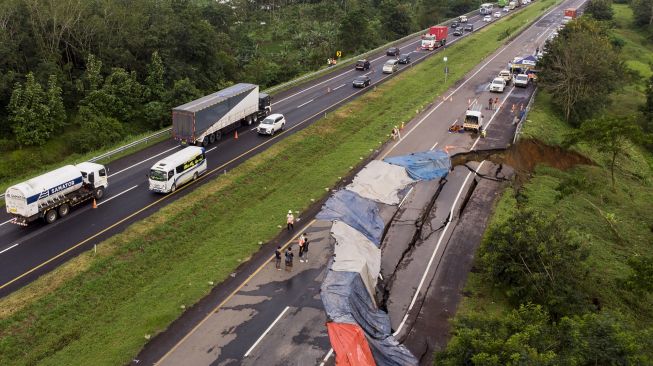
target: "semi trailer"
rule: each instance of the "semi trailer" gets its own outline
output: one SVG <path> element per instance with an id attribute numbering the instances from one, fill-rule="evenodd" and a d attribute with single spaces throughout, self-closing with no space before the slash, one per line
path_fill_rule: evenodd
<path id="1" fill-rule="evenodd" d="M 11 222 L 18 225 L 25 226 L 38 219 L 42 219 L 47 223 L 51 223 L 68 215 L 73 207 L 93 199 L 99 200 L 103 197 L 108 186 L 108 177 L 107 170 L 103 165 L 89 162 L 85 162 L 75 165 L 68 165 L 15 185 L 8 188 L 5 194 L 6 211 L 12 216 Z"/>
<path id="2" fill-rule="evenodd" d="M 205 147 L 221 139 L 224 134 L 234 130 L 243 125 L 251 125 L 271 113 L 270 96 L 259 92 L 259 86 L 252 84 L 240 83 L 172 109 L 172 117 L 173 121 L 172 132 L 173 138 L 184 145 L 191 144 Z"/>
<path id="3" fill-rule="evenodd" d="M 431 26 L 429 29 L 428 34 L 424 35 L 421 41 L 421 48 L 425 50 L 429 50 L 431 51 L 445 45 L 448 34 L 448 27 L 444 26 Z"/>

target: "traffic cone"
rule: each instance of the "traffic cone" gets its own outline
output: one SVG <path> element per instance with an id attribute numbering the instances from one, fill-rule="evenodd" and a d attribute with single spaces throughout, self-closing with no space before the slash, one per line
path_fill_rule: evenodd
<path id="1" fill-rule="evenodd" d="M 327 88 L 327 93 L 330 93 L 331 91 L 330 87 Z"/>
<path id="2" fill-rule="evenodd" d="M 403 121 L 402 120 L 400 130 L 404 130 L 405 125 Z"/>
<path id="3" fill-rule="evenodd" d="M 95 209 L 97 208 L 97 203 L 95 197 L 93 200 L 92 208 Z"/>
<path id="4" fill-rule="evenodd" d="M 237 130 L 235 132 L 234 139 L 238 139 L 238 135 Z"/>

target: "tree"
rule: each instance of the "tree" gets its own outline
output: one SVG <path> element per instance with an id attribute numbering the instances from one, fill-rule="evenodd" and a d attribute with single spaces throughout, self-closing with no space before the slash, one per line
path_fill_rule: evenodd
<path id="1" fill-rule="evenodd" d="M 625 281 L 627 287 L 638 294 L 653 293 L 653 257 L 648 257 L 636 256 L 638 257 L 633 257 L 628 260 L 628 264 L 633 271 Z"/>
<path id="2" fill-rule="evenodd" d="M 635 20 L 635 24 L 639 26 L 649 26 L 653 25 L 653 0 L 633 0 L 631 4 Z"/>
<path id="3" fill-rule="evenodd" d="M 584 263 L 587 254 L 579 237 L 567 229 L 562 221 L 556 218 L 551 218 L 525 210 L 519 210 L 505 222 L 489 229 L 488 234 L 481 247 L 479 255 L 482 268 L 489 280 L 502 288 L 514 304 L 530 302 L 544 306 L 552 315 L 559 316 L 582 307 L 583 293 L 578 283 L 588 275 Z"/>
<path id="4" fill-rule="evenodd" d="M 14 88 L 8 107 L 10 114 L 9 119 L 12 129 L 17 141 L 20 146 L 43 145 L 50 137 L 54 126 L 49 119 L 50 112 L 42 86 L 36 81 L 32 73 L 27 73 L 25 84 L 17 83 Z"/>
<path id="5" fill-rule="evenodd" d="M 592 0 L 586 5 L 585 13 L 590 15 L 593 18 L 600 21 L 608 21 L 613 19 L 614 12 L 612 8 L 612 0 Z"/>
<path id="6" fill-rule="evenodd" d="M 586 121 L 582 123 L 579 130 L 572 133 L 567 137 L 566 144 L 572 144 L 580 142 L 584 142 L 596 147 L 599 150 L 609 154 L 609 164 L 611 175 L 612 188 L 615 189 L 615 181 L 614 172 L 617 160 L 620 156 L 625 155 L 631 143 L 637 143 L 645 140 L 645 135 L 641 128 L 637 123 L 638 115 L 633 115 L 622 117 L 618 117 L 605 115 L 595 119 Z"/>
<path id="7" fill-rule="evenodd" d="M 359 8 L 349 12 L 344 18 L 341 23 L 339 33 L 340 44 L 342 49 L 352 53 L 358 50 L 363 46 L 369 44 L 372 37 L 369 29 L 368 22 L 369 16 L 365 10 Z"/>
<path id="8" fill-rule="evenodd" d="M 653 133 L 653 76 L 651 76 L 648 81 L 646 89 L 646 104 L 642 107 L 642 111 L 644 115 L 644 128 L 645 132 L 649 133 Z"/>
<path id="9" fill-rule="evenodd" d="M 583 120 L 588 118 L 608 104 L 610 92 L 620 87 L 624 72 L 623 63 L 610 41 L 605 27 L 595 20 L 587 20 L 582 18 L 568 24 L 554 40 L 549 43 L 547 53 L 541 60 L 540 84 L 551 94 L 554 105 L 561 111 L 566 121 L 578 126 Z"/>
<path id="10" fill-rule="evenodd" d="M 164 74 L 165 70 L 162 60 L 157 51 L 152 53 L 151 61 L 147 68 L 147 75 L 145 81 L 145 99 L 155 100 L 159 101 L 163 99 L 165 92 Z"/>
<path id="11" fill-rule="evenodd" d="M 172 107 L 178 106 L 189 102 L 198 98 L 202 95 L 201 91 L 196 87 L 190 79 L 186 78 L 175 81 L 171 90 L 167 94 L 165 98 L 166 104 Z"/>
<path id="12" fill-rule="evenodd" d="M 48 86 L 46 98 L 46 102 L 49 112 L 49 117 L 51 122 L 55 128 L 60 128 L 64 126 L 66 122 L 66 112 L 63 101 L 62 96 L 62 90 L 57 83 L 57 79 L 55 75 L 51 75 L 48 80 Z"/>
<path id="13" fill-rule="evenodd" d="M 380 7 L 381 21 L 383 26 L 387 33 L 387 40 L 393 40 L 408 35 L 413 28 L 412 21 L 409 10 L 405 4 L 400 4 L 395 0 L 383 0 Z"/>

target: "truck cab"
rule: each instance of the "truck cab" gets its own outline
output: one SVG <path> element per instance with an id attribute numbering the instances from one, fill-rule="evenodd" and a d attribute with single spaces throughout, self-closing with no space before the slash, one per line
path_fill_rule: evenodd
<path id="1" fill-rule="evenodd" d="M 270 114 L 271 112 L 271 97 L 269 94 L 263 93 L 259 93 L 259 102 L 258 119 L 264 118 Z"/>
<path id="2" fill-rule="evenodd" d="M 106 167 L 100 164 L 89 162 L 84 162 L 76 165 L 82 174 L 83 183 L 88 187 L 92 188 L 95 192 L 95 198 L 100 200 L 103 196 L 105 191 L 108 186 L 108 176 Z"/>

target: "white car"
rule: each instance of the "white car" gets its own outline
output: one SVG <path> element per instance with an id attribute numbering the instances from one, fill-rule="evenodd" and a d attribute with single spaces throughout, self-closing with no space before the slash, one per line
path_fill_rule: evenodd
<path id="1" fill-rule="evenodd" d="M 528 75 L 524 74 L 518 74 L 514 79 L 514 84 L 517 88 L 517 86 L 522 87 L 527 87 L 529 83 L 529 79 Z"/>
<path id="2" fill-rule="evenodd" d="M 278 131 L 283 130 L 286 122 L 285 117 L 281 114 L 271 114 L 264 119 L 255 130 L 260 134 L 264 134 L 272 136 Z"/>
<path id="3" fill-rule="evenodd" d="M 496 92 L 503 93 L 504 90 L 506 86 L 506 83 L 504 79 L 500 77 L 495 77 L 490 85 L 490 92 Z"/>
<path id="4" fill-rule="evenodd" d="M 505 6 L 503 9 L 503 12 L 509 12 L 511 9 L 510 10 L 509 6 Z"/>
<path id="5" fill-rule="evenodd" d="M 382 68 L 383 73 L 387 73 L 390 74 L 396 72 L 398 68 L 398 60 L 394 59 L 395 60 L 388 60 L 383 66 L 383 70 Z"/>
<path id="6" fill-rule="evenodd" d="M 459 17 L 459 22 L 462 23 L 467 23 L 468 21 L 468 20 L 467 16 L 463 16 L 465 15 Z"/>
<path id="7" fill-rule="evenodd" d="M 492 20 L 492 16 L 490 15 L 486 15 L 485 17 L 484 15 L 483 21 L 486 22 L 491 22 Z"/>
<path id="8" fill-rule="evenodd" d="M 501 13 L 502 12 L 498 11 L 494 13 L 494 17 L 496 18 L 500 18 L 501 17 Z"/>

